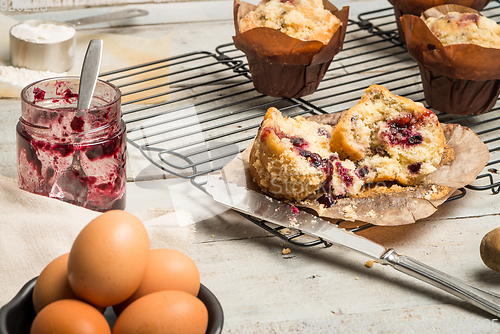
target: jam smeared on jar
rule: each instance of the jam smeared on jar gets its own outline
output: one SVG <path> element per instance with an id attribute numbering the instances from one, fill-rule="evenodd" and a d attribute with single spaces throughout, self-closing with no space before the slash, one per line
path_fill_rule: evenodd
<path id="1" fill-rule="evenodd" d="M 18 181 L 19 188 L 38 194 L 50 197 L 98 211 L 125 208 L 125 191 L 126 181 L 125 170 L 126 152 L 125 123 L 121 119 L 120 100 L 113 100 L 118 92 L 116 88 L 103 82 L 98 82 L 92 104 L 92 108 L 83 115 L 77 115 L 76 108 L 78 94 L 73 93 L 78 87 L 78 79 L 68 77 L 56 80 L 51 78 L 27 87 L 22 94 L 22 119 L 17 126 Z M 30 101 L 27 89 L 32 89 L 35 101 Z"/>
<path id="2" fill-rule="evenodd" d="M 45 91 L 37 87 L 33 90 L 34 98 L 34 102 L 38 101 L 46 99 L 45 98 Z"/>
<path id="3" fill-rule="evenodd" d="M 74 118 L 71 122 L 71 129 L 76 132 L 83 132 L 84 128 L 85 121 L 84 121 L 83 117 L 74 117 Z"/>

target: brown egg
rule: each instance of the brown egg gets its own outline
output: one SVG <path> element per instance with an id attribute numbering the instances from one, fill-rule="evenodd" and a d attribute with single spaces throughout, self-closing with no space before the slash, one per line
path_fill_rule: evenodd
<path id="1" fill-rule="evenodd" d="M 36 281 L 33 291 L 33 295 L 32 299 L 35 312 L 37 313 L 45 306 L 55 301 L 63 299 L 79 299 L 72 290 L 68 280 L 67 271 L 69 252 L 58 257 L 49 263 L 42 271 Z"/>
<path id="2" fill-rule="evenodd" d="M 161 334 L 165 333 L 174 334 L 205 334 L 208 324 L 208 312 L 204 304 L 199 299 L 188 293 L 181 291 L 170 290 L 152 293 L 138 299 L 125 308 L 116 321 L 113 328 L 113 334 L 130 334 L 145 333 L 144 328 L 148 329 L 147 334 Z"/>
<path id="3" fill-rule="evenodd" d="M 139 286 L 145 274 L 149 256 L 149 239 L 146 229 L 140 220 L 132 214 L 119 210 L 113 210 L 104 213 L 93 220 L 83 228 L 75 240 L 71 249 L 68 261 L 68 277 L 70 285 L 75 294 L 91 304 L 101 307 L 105 307 L 115 305 L 129 298 Z"/>
<path id="4" fill-rule="evenodd" d="M 184 253 L 170 249 L 156 249 L 150 251 L 148 266 L 141 284 L 131 297 L 124 302 L 112 307 L 117 315 L 129 304 L 141 297 L 151 293 L 166 290 L 177 290 L 186 292 L 196 297 L 200 288 L 200 275 L 197 267 L 193 260 Z"/>
<path id="5" fill-rule="evenodd" d="M 100 312 L 92 306 L 84 302 L 70 299 L 66 299 L 53 302 L 42 309 L 36 316 L 31 326 L 30 334 L 110 334 L 111 332 L 108 322 Z"/>

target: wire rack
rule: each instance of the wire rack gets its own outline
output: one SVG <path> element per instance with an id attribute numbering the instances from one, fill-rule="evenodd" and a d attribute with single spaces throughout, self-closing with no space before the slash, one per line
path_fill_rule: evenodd
<path id="1" fill-rule="evenodd" d="M 214 52 L 200 51 L 181 55 L 100 74 L 101 78 L 115 84 L 123 93 L 123 116 L 127 126 L 128 143 L 140 150 L 146 159 L 162 170 L 175 176 L 190 179 L 193 185 L 204 191 L 206 175 L 222 168 L 249 145 L 254 136 L 267 109 L 272 106 L 281 110 L 284 115 L 292 117 L 299 115 L 306 116 L 341 112 L 355 104 L 369 85 L 378 84 L 385 86 L 392 92 L 425 104 L 418 67 L 408 54 L 404 45 L 399 41 L 393 10 L 389 8 L 364 13 L 349 22 L 343 50 L 335 58 L 316 92 L 310 96 L 294 99 L 285 99 L 269 97 L 256 92 L 252 83 L 245 56 L 230 43 L 218 46 Z M 488 173 L 479 175 L 476 182 L 466 187 L 473 190 L 490 190 L 494 194 L 500 193 L 500 177 L 497 170 L 500 161 L 494 154 L 500 150 L 500 102 L 490 112 L 477 116 L 461 116 L 437 113 L 441 122 L 461 124 L 474 130 L 488 146 L 491 159 L 487 167 Z M 245 217 L 272 233 L 302 247 L 328 243 L 295 230 L 280 228 L 268 223 Z M 495 21 L 500 21 L 500 2 L 492 1 L 482 13 Z M 350 229 L 356 232 L 371 226 L 364 225 Z M 463 189 L 453 199 L 464 196 L 467 190 Z"/>

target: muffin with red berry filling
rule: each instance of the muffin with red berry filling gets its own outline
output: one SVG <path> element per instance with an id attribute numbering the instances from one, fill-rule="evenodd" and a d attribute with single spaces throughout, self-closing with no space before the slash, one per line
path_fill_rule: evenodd
<path id="1" fill-rule="evenodd" d="M 233 10 L 235 33 L 233 39 L 235 47 L 245 54 L 254 87 L 258 92 L 269 96 L 295 98 L 311 94 L 315 91 L 325 75 L 335 55 L 339 53 L 342 49 L 348 23 L 348 14 L 349 8 L 345 7 L 340 10 L 327 0 L 263 0 L 257 5 L 238 0 L 234 0 L 234 6 Z"/>
<path id="2" fill-rule="evenodd" d="M 370 173 L 366 174 L 367 182 L 396 181 L 404 185 L 414 185 L 420 182 L 424 176 L 436 170 L 441 160 L 445 144 L 444 133 L 436 115 L 421 104 L 406 98 L 394 95 L 383 86 L 373 85 L 368 88 L 360 101 L 342 115 L 332 133 L 331 140 L 331 150 L 339 153 L 340 159 L 350 159 L 356 161 L 361 165 L 368 166 Z"/>
<path id="3" fill-rule="evenodd" d="M 437 17 L 430 16 L 424 21 L 430 30 L 439 40 L 444 46 L 458 44 L 473 44 L 488 48 L 500 48 L 500 26 L 493 20 L 474 12 L 449 12 Z"/>
<path id="4" fill-rule="evenodd" d="M 488 19 L 472 8 L 456 5 L 444 5 L 431 8 L 422 13 L 421 17 L 410 15 L 404 15 L 401 19 L 406 38 L 407 48 L 410 55 L 418 64 L 421 76 L 423 89 L 426 102 L 429 107 L 440 112 L 463 115 L 480 114 L 490 111 L 495 105 L 500 94 L 500 62 L 492 60 L 500 58 L 500 27 L 494 20 Z"/>
<path id="5" fill-rule="evenodd" d="M 239 23 L 239 30 L 241 33 L 259 27 L 266 27 L 278 30 L 291 37 L 306 41 L 319 41 L 324 44 L 328 44 L 335 31 L 341 26 L 342 22 L 328 10 L 324 8 L 322 0 L 268 0 L 270 1 L 260 3 L 255 10 L 249 12 L 243 17 Z"/>
<path id="6" fill-rule="evenodd" d="M 300 116 L 293 118 L 283 117 L 280 111 L 275 108 L 269 108 L 260 127 L 251 149 L 249 165 L 251 174 L 255 181 L 264 192 L 276 198 L 295 201 L 300 201 L 312 195 L 320 193 L 330 193 L 334 197 L 345 197 L 354 195 L 358 193 L 363 184 L 364 172 L 360 172 L 355 164 L 350 161 L 341 161 L 336 153 L 331 151 L 330 144 L 332 129 L 331 125 L 323 124 L 308 120 Z"/>

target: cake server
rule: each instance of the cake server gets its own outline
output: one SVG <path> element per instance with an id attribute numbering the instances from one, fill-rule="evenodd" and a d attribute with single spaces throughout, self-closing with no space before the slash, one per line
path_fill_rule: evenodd
<path id="1" fill-rule="evenodd" d="M 328 242 L 349 248 L 367 256 L 384 265 L 389 265 L 399 271 L 431 284 L 468 302 L 496 316 L 500 316 L 500 295 L 483 290 L 435 269 L 405 255 L 398 254 L 394 249 L 389 249 L 368 239 L 350 232 L 316 216 L 298 210 L 293 206 L 224 180 L 220 174 L 213 174 L 208 176 L 208 180 L 205 189 L 212 196 L 214 200 L 244 214 L 281 226 L 299 230 L 311 236 L 318 237 Z"/>

